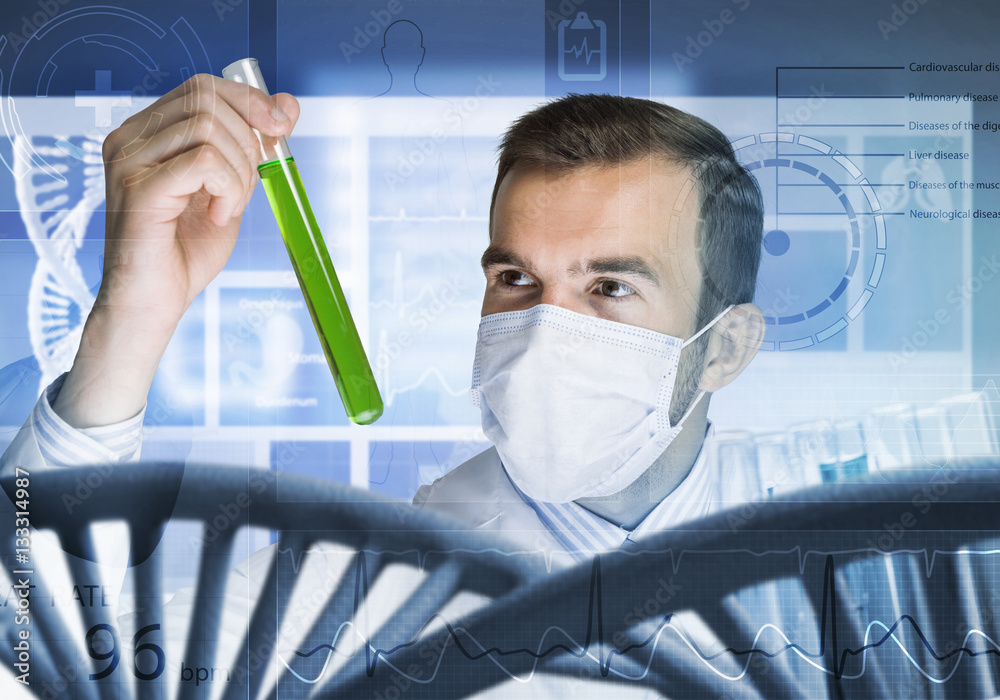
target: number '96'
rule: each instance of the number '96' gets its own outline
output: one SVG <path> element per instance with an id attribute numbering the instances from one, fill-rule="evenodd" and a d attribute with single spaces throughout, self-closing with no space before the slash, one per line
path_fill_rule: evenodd
<path id="1" fill-rule="evenodd" d="M 98 661 L 109 661 L 108 666 L 99 672 L 89 675 L 90 680 L 100 680 L 109 676 L 118 665 L 120 658 L 120 642 L 117 630 L 111 624 L 101 623 L 92 627 L 87 631 L 86 638 L 87 651 L 92 658 Z M 163 650 L 155 644 L 150 642 L 140 644 L 139 640 L 146 634 L 160 629 L 159 623 L 140 628 L 133 637 L 133 645 L 134 651 L 132 672 L 139 680 L 153 680 L 161 675 L 165 667 L 165 658 Z M 156 668 L 148 674 L 139 669 L 139 657 L 142 652 L 152 652 L 156 658 Z M 111 646 L 110 650 L 104 650 L 107 644 L 102 642 L 99 650 L 95 644 L 95 639 L 103 630 L 111 640 Z"/>

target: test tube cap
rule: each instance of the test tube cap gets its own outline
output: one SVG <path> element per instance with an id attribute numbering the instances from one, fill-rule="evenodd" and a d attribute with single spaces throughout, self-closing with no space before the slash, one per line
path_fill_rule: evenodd
<path id="1" fill-rule="evenodd" d="M 234 62 L 225 67 L 222 71 L 223 78 L 239 83 L 245 84 L 258 89 L 269 97 L 271 97 L 259 68 L 258 62 L 255 58 L 247 57 Z M 281 159 L 288 159 L 292 157 L 284 136 L 264 136 L 258 130 L 253 129 L 260 146 L 261 162 L 265 163 Z"/>
<path id="2" fill-rule="evenodd" d="M 226 79 L 249 85 L 260 90 L 270 96 L 256 59 L 248 57 L 236 61 L 225 67 L 222 71 L 222 76 Z"/>

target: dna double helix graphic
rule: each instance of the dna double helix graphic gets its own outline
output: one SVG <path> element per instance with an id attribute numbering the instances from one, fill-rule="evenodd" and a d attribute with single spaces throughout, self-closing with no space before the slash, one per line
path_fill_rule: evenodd
<path id="1" fill-rule="evenodd" d="M 102 141 L 88 136 L 78 145 L 62 137 L 18 136 L 14 139 L 13 162 L 16 195 L 22 220 L 38 257 L 28 296 L 28 324 L 31 347 L 42 371 L 41 386 L 45 386 L 61 373 L 70 368 L 79 345 L 84 323 L 94 303 L 94 296 L 88 287 L 76 258 L 94 211 L 105 201 L 104 170 L 101 154 Z M 31 157 L 32 152 L 41 156 L 45 161 Z"/>

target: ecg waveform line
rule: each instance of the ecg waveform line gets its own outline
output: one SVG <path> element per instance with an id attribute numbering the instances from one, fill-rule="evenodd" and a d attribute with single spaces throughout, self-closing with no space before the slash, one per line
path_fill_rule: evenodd
<path id="1" fill-rule="evenodd" d="M 454 389 L 450 386 L 447 379 L 439 368 L 431 367 L 424 370 L 416 380 L 400 387 L 395 387 L 388 369 L 375 371 L 377 383 L 382 389 L 383 400 L 386 407 L 392 407 L 398 397 L 412 391 L 418 390 L 434 377 L 440 383 L 442 392 L 454 398 L 468 395 L 469 388 Z M 379 353 L 384 345 L 384 331 L 379 341 Z"/>
<path id="2" fill-rule="evenodd" d="M 430 283 L 424 284 L 414 298 L 408 301 L 403 298 L 406 284 L 402 254 L 397 252 L 394 259 L 394 263 L 391 298 L 370 302 L 369 306 L 373 309 L 387 309 L 396 311 L 399 319 L 404 319 L 411 309 L 417 307 L 426 307 L 436 303 L 443 303 L 439 300 L 440 284 L 437 289 Z M 472 308 L 479 307 L 482 303 L 474 299 L 468 299 L 464 301 L 451 301 L 446 303 L 447 307 Z"/>
<path id="3" fill-rule="evenodd" d="M 591 58 L 594 54 L 600 54 L 604 49 L 599 49 L 591 51 L 588 47 L 587 38 L 583 37 L 581 44 L 579 47 L 575 44 L 564 50 L 565 54 L 573 53 L 574 58 L 578 58 L 582 55 L 586 54 L 585 61 L 586 66 L 590 64 Z"/>
<path id="4" fill-rule="evenodd" d="M 713 655 L 707 656 L 696 650 L 699 656 L 707 662 L 728 653 L 734 656 L 747 656 L 758 653 L 771 659 L 791 649 L 804 658 L 824 658 L 826 654 L 826 643 L 830 640 L 833 652 L 831 656 L 835 661 L 834 668 L 825 667 L 819 669 L 840 679 L 844 677 L 844 670 L 850 657 L 862 656 L 865 663 L 868 650 L 878 648 L 890 639 L 895 640 L 905 655 L 923 675 L 933 680 L 919 665 L 896 638 L 894 633 L 904 622 L 908 623 L 923 645 L 935 660 L 941 662 L 963 653 L 972 657 L 989 654 L 1000 657 L 1000 646 L 987 635 L 977 630 L 972 630 L 966 635 L 963 646 L 942 655 L 938 654 L 914 618 L 905 612 L 889 627 L 878 621 L 869 624 L 866 630 L 864 643 L 856 649 L 838 647 L 837 622 L 836 618 L 838 598 L 833 555 L 828 555 L 826 559 L 821 607 L 823 614 L 820 624 L 820 647 L 818 652 L 813 653 L 792 642 L 782 633 L 782 637 L 788 640 L 787 644 L 773 652 L 756 648 L 756 643 L 764 628 L 758 633 L 753 647 L 747 650 L 739 650 L 729 647 Z M 974 632 L 992 644 L 994 648 L 976 651 L 964 646 Z M 885 634 L 877 641 L 869 643 L 867 639 L 872 628 L 876 623 L 886 629 Z M 945 680 L 951 677 L 957 669 L 957 664 Z"/>
<path id="5" fill-rule="evenodd" d="M 446 302 L 441 299 L 438 291 L 430 284 L 423 285 L 415 298 L 408 302 L 404 297 L 405 281 L 404 276 L 402 254 L 397 252 L 395 257 L 391 298 L 375 301 L 370 304 L 370 308 L 395 312 L 399 320 L 403 320 L 415 309 L 431 311 L 431 315 L 420 319 L 412 315 L 408 329 L 395 335 L 391 344 L 387 330 L 380 331 L 375 351 L 375 369 L 376 381 L 382 392 L 384 405 L 388 408 L 393 406 L 399 396 L 419 389 L 435 378 L 441 386 L 439 390 L 454 398 L 467 396 L 469 387 L 453 388 L 446 376 L 447 369 L 434 366 L 426 367 L 415 380 L 397 387 L 390 367 L 395 356 L 391 349 L 393 345 L 403 344 L 402 337 L 408 337 L 404 344 L 413 343 L 413 337 L 423 334 L 447 309 L 472 309 L 480 304 L 473 300 L 454 300 Z M 459 284 L 458 277 L 453 277 L 451 284 Z M 438 305 L 440 310 L 434 310 Z"/>
<path id="6" fill-rule="evenodd" d="M 604 636 L 603 589 L 600 556 L 595 558 L 591 569 L 587 628 L 583 642 L 577 642 L 560 626 L 550 626 L 545 630 L 535 651 L 525 647 L 507 650 L 495 646 L 486 648 L 462 627 L 457 628 L 437 614 L 431 616 L 410 641 L 387 648 L 378 648 L 362 637 L 365 650 L 365 667 L 368 677 L 373 676 L 380 661 L 399 673 L 410 677 L 391 663 L 391 656 L 420 642 L 422 634 L 434 622 L 440 620 L 448 631 L 448 639 L 470 662 L 488 658 L 514 680 L 526 682 L 533 677 L 539 661 L 559 651 L 580 659 L 590 658 L 597 662 L 603 677 L 613 674 L 627 680 L 641 680 L 647 676 L 654 661 L 660 636 L 671 628 L 710 670 L 728 680 L 738 680 L 746 674 L 753 654 L 774 658 L 791 650 L 819 670 L 838 679 L 857 679 L 863 675 L 867 666 L 867 652 L 893 640 L 917 671 L 934 683 L 945 683 L 957 670 L 962 658 L 957 659 L 951 671 L 941 679 L 924 670 L 895 634 L 905 622 L 935 660 L 941 662 L 963 655 L 974 657 L 991 654 L 1000 657 L 1000 645 L 980 630 L 969 630 L 959 648 L 939 655 L 913 616 L 903 614 L 890 626 L 875 620 L 867 626 L 862 645 L 856 648 L 840 648 L 838 643 L 837 608 L 839 602 L 833 555 L 828 555 L 825 562 L 818 652 L 812 652 L 792 641 L 776 625 L 766 624 L 759 629 L 750 649 L 726 648 L 714 654 L 706 654 L 673 621 L 674 613 L 665 615 L 654 631 L 644 639 L 620 649 L 606 647 Z M 282 662 L 293 675 L 306 683 L 316 683 L 322 678 L 334 653 L 343 653 L 336 648 L 340 635 L 352 623 L 346 622 L 339 627 L 332 644 L 321 644 L 308 651 L 293 651 L 296 656 L 308 658 L 324 650 L 329 653 L 316 679 L 307 679 L 297 672 L 282 658 Z M 615 657 L 622 657 L 653 644 L 644 672 L 638 675 L 628 675 L 611 668 Z M 364 553 L 359 553 L 354 576 L 354 616 L 368 594 L 369 584 Z M 501 664 L 497 658 L 528 655 L 534 660 L 527 678 L 518 677 Z M 711 662 L 727 655 L 747 658 L 742 670 L 736 677 L 728 675 L 713 666 Z M 771 652 L 756 646 L 767 629 L 775 630 L 787 643 Z M 857 675 L 844 676 L 849 659 L 862 656 L 862 669 Z M 977 651 L 966 646 L 973 636 L 980 636 L 993 647 Z M 443 659 L 446 643 L 439 656 L 433 673 L 427 678 L 409 678 L 414 682 L 429 683 L 436 677 Z M 556 643 L 545 648 L 545 641 L 550 632 L 560 632 L 571 643 Z M 472 651 L 463 644 L 458 632 L 463 632 L 480 651 Z M 876 641 L 868 641 L 875 626 L 882 627 L 886 632 Z M 829 640 L 832 664 L 819 665 L 815 659 L 826 659 Z"/>
<path id="7" fill-rule="evenodd" d="M 948 555 L 1000 556 L 1000 549 L 977 550 L 966 548 L 951 550 L 920 548 L 905 548 L 886 550 L 873 546 L 858 548 L 835 550 L 804 549 L 799 545 L 786 549 L 756 551 L 744 548 L 701 550 L 645 549 L 637 551 L 619 551 L 624 556 L 636 556 L 665 555 L 669 558 L 672 573 L 677 574 L 684 558 L 692 555 L 719 554 L 746 554 L 757 558 L 795 554 L 798 558 L 798 570 L 800 575 L 804 573 L 808 559 L 817 556 L 823 557 L 868 554 L 876 554 L 882 556 L 921 556 L 924 560 L 924 571 L 928 579 L 932 576 L 939 556 Z M 555 555 L 591 554 L 590 550 L 554 550 L 538 549 L 502 550 L 495 548 L 474 549 L 466 548 L 432 549 L 409 548 L 404 550 L 372 549 L 358 550 L 370 554 L 387 554 L 396 556 L 414 554 L 419 570 L 425 569 L 427 559 L 434 555 L 463 553 L 468 554 L 496 553 L 506 557 L 521 556 L 539 556 L 545 560 L 547 573 L 552 573 Z M 296 574 L 303 555 L 307 553 L 325 554 L 329 551 L 318 547 L 301 550 L 297 558 L 293 548 L 278 549 L 278 554 L 287 554 L 293 562 L 293 569 Z"/>

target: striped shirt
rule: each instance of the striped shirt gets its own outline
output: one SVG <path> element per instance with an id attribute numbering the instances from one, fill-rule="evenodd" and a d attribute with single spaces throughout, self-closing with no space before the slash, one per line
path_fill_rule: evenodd
<path id="1" fill-rule="evenodd" d="M 714 427 L 709 424 L 703 445 L 690 471 L 683 481 L 631 531 L 599 516 L 575 503 L 554 503 L 535 501 L 523 493 L 511 482 L 521 497 L 535 512 L 546 527 L 572 557 L 578 561 L 590 559 L 596 554 L 616 550 L 651 533 L 668 529 L 709 515 L 723 505 L 720 495 L 721 481 L 707 456 L 709 442 L 714 436 Z"/>
<path id="2" fill-rule="evenodd" d="M 139 456 L 142 438 L 142 424 L 146 406 L 134 417 L 111 425 L 79 429 L 70 426 L 52 408 L 67 375 L 63 374 L 51 383 L 42 393 L 32 411 L 29 421 L 34 432 L 42 457 L 48 466 L 71 467 L 98 464 L 120 463 L 136 461 Z"/>

